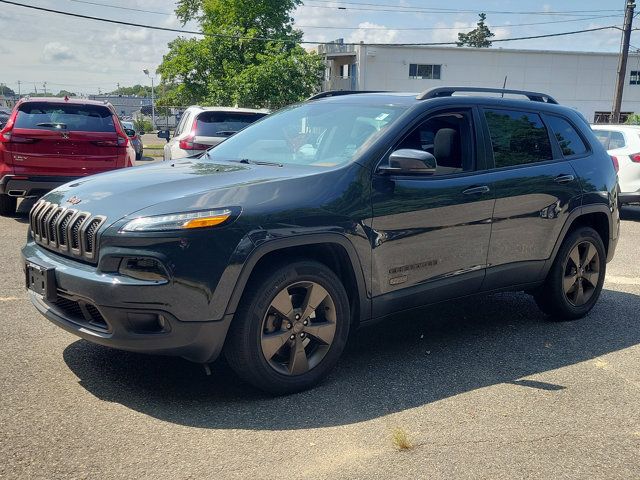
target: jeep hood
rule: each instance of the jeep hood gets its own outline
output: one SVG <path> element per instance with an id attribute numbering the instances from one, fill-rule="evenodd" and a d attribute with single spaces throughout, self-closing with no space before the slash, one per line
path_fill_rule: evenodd
<path id="1" fill-rule="evenodd" d="M 241 206 L 246 199 L 246 188 L 288 178 L 295 178 L 318 172 L 319 169 L 294 166 L 278 166 L 206 161 L 198 159 L 181 159 L 183 160 L 160 162 L 141 167 L 129 168 L 92 176 L 62 185 L 43 197 L 44 200 L 63 206 L 106 216 L 110 223 L 145 209 L 145 215 L 156 206 L 160 213 L 168 213 L 180 211 L 230 206 Z M 224 205 L 215 203 L 224 201 Z"/>

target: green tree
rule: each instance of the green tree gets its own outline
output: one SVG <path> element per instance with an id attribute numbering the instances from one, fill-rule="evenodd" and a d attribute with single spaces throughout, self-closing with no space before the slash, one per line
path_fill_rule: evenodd
<path id="1" fill-rule="evenodd" d="M 294 29 L 291 13 L 302 0 L 179 0 L 176 13 L 182 22 L 197 21 L 206 36 L 201 39 L 180 37 L 169 43 L 169 50 L 158 69 L 166 89 L 159 103 L 166 105 L 187 105 L 197 103 L 217 105 L 277 108 L 303 99 L 313 93 L 320 84 L 324 68 L 322 58 L 316 54 L 307 52 L 297 43 L 302 37 L 302 32 Z M 277 39 L 270 41 L 259 40 L 264 38 Z"/>
<path id="2" fill-rule="evenodd" d="M 64 90 L 60 90 L 58 94 L 55 96 L 59 97 L 63 97 L 67 96 L 69 97 L 73 97 L 78 96 L 74 93 L 69 91 L 62 89 Z"/>
<path id="3" fill-rule="evenodd" d="M 10 96 L 14 96 L 15 95 L 15 91 L 8 87 L 4 84 L 0 83 L 0 95 Z"/>
<path id="4" fill-rule="evenodd" d="M 492 43 L 489 39 L 495 36 L 485 24 L 486 17 L 486 13 L 479 13 L 479 20 L 475 29 L 467 33 L 458 33 L 458 40 L 456 43 L 458 47 L 467 46 L 481 48 L 491 47 Z"/>
<path id="5" fill-rule="evenodd" d="M 133 96 L 133 95 L 141 97 L 151 97 L 151 86 L 145 86 L 138 84 L 135 85 L 130 87 L 121 87 L 109 93 L 109 95 L 114 95 Z"/>

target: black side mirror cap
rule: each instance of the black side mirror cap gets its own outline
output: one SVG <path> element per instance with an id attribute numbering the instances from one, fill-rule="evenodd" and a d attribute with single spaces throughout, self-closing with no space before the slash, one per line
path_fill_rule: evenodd
<path id="1" fill-rule="evenodd" d="M 159 130 L 156 137 L 166 139 L 168 142 L 170 138 L 170 134 L 169 130 Z"/>
<path id="2" fill-rule="evenodd" d="M 379 173 L 401 175 L 431 175 L 435 174 L 437 167 L 437 162 L 435 156 L 428 152 L 415 149 L 400 149 L 393 152 L 389 157 L 389 164 L 380 166 L 378 169 Z"/>

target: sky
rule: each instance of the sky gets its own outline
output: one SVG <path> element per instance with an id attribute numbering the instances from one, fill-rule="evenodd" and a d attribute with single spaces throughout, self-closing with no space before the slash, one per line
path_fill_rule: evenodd
<path id="1" fill-rule="evenodd" d="M 446 3 L 439 0 L 306 0 L 293 14 L 296 27 L 302 30 L 306 41 L 323 42 L 341 38 L 348 42 L 396 43 L 456 41 L 458 32 L 474 29 L 480 11 L 487 11 L 487 24 L 498 38 L 538 35 L 615 25 L 622 26 L 625 0 L 461 0 Z M 68 17 L 0 3 L 0 82 L 17 91 L 20 80 L 22 92 L 47 89 L 56 93 L 62 88 L 80 94 L 112 91 L 121 86 L 152 83 L 142 70 L 155 71 L 168 49 L 167 44 L 179 34 Z M 159 0 L 12 0 L 20 3 L 104 18 L 165 27 L 182 28 L 173 11 L 176 2 Z M 611 29 L 570 36 L 500 43 L 491 48 L 541 49 L 608 52 L 620 51 L 621 30 Z M 640 45 L 640 32 L 633 32 L 631 43 Z M 153 13 L 126 10 L 114 7 L 147 10 Z M 197 25 L 188 25 L 184 28 L 197 29 Z"/>

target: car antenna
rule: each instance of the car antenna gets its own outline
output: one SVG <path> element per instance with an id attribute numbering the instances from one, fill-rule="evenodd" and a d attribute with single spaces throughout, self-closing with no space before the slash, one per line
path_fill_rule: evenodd
<path id="1" fill-rule="evenodd" d="M 503 90 L 506 89 L 507 80 L 508 76 L 506 74 L 504 79 L 503 86 Z M 504 92 L 502 92 L 501 97 L 502 98 L 504 98 Z"/>

